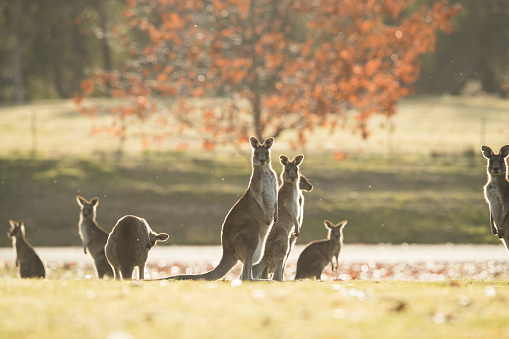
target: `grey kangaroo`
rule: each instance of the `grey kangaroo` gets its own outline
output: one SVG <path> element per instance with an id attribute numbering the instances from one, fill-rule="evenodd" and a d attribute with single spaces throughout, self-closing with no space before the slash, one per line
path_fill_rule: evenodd
<path id="1" fill-rule="evenodd" d="M 181 275 L 168 277 L 163 279 L 190 280 L 217 280 L 223 277 L 240 261 L 243 265 L 241 280 L 253 280 L 252 272 L 253 256 L 261 241 L 262 247 L 273 220 L 277 222 L 277 176 L 271 166 L 270 155 L 270 150 L 273 145 L 274 138 L 268 138 L 261 145 L 257 138 L 251 137 L 250 142 L 253 151 L 252 156 L 252 172 L 248 188 L 243 195 L 230 210 L 226 216 L 222 226 L 221 239 L 223 252 L 222 257 L 217 267 L 207 273 L 195 275 Z"/>
<path id="2" fill-rule="evenodd" d="M 506 159 L 509 155 L 509 145 L 505 145 L 500 149 L 499 154 L 495 154 L 489 146 L 481 146 L 482 155 L 488 160 L 487 167 L 487 182 L 484 188 L 484 197 L 489 206 L 490 216 L 490 224 L 492 233 L 498 236 L 504 243 L 507 249 L 509 249 L 509 183 L 507 179 L 507 168 Z"/>
<path id="3" fill-rule="evenodd" d="M 94 261 L 96 270 L 98 277 L 102 279 L 106 275 L 111 277 L 115 277 L 113 271 L 106 258 L 104 247 L 105 247 L 108 237 L 108 233 L 99 226 L 96 221 L 96 209 L 99 202 L 99 198 L 94 198 L 89 201 L 78 195 L 76 199 L 81 208 L 79 222 L 79 233 L 82 240 L 84 253 L 87 254 L 87 249 Z"/>
<path id="4" fill-rule="evenodd" d="M 303 192 L 308 192 L 312 191 L 313 187 L 311 183 L 308 178 L 301 174 L 299 180 L 299 189 Z M 289 242 L 287 254 L 284 261 L 283 266 L 283 272 L 285 269 L 287 264 L 288 258 L 294 246 L 297 239 L 297 235 L 293 231 L 289 238 Z M 302 193 L 300 196 L 299 203 L 300 207 L 299 220 L 300 227 L 302 227 L 304 208 L 304 196 Z"/>
<path id="5" fill-rule="evenodd" d="M 11 227 L 7 235 L 12 238 L 14 248 L 16 255 L 16 265 L 19 270 L 19 274 L 21 278 L 45 278 L 46 274 L 45 267 L 42 261 L 33 248 L 28 242 L 25 237 L 25 228 L 23 222 L 19 221 L 9 220 Z"/>
<path id="6" fill-rule="evenodd" d="M 154 246 L 157 241 L 166 241 L 169 236 L 165 233 L 154 233 L 144 218 L 128 215 L 119 219 L 109 235 L 105 250 L 106 256 L 114 272 L 115 280 L 121 280 L 132 279 L 134 267 L 138 266 L 139 276 L 139 280 L 144 280 L 144 272 L 149 250 Z"/>
<path id="7" fill-rule="evenodd" d="M 313 278 L 320 279 L 323 270 L 330 262 L 332 266 L 332 270 L 337 270 L 339 254 L 341 250 L 343 242 L 343 235 L 342 231 L 347 222 L 346 220 L 335 225 L 326 219 L 323 223 L 328 230 L 328 239 L 314 241 L 308 244 L 301 253 L 297 262 L 297 270 L 295 280 L 300 279 Z M 331 259 L 335 258 L 335 262 L 336 263 Z"/>
<path id="8" fill-rule="evenodd" d="M 283 281 L 283 274 L 284 262 L 289 249 L 289 238 L 293 228 L 297 237 L 300 231 L 300 217 L 302 194 L 299 189 L 300 171 L 300 166 L 304 157 L 303 155 L 297 155 L 291 162 L 286 155 L 280 155 L 280 161 L 283 166 L 283 171 L 281 174 L 281 179 L 282 183 L 278 192 L 278 221 L 274 223 L 268 235 L 265 246 L 265 250 L 261 259 L 257 264 L 253 266 L 253 274 L 254 278 L 259 278 L 268 279 L 269 272 L 274 272 L 273 280 Z"/>

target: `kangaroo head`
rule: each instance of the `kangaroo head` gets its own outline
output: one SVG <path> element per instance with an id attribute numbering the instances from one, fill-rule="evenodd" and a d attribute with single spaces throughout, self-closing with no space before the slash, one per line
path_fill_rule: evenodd
<path id="1" fill-rule="evenodd" d="M 152 231 L 151 233 L 150 231 L 149 242 L 149 248 L 153 247 L 156 243 L 158 241 L 166 241 L 169 237 L 170 236 L 166 233 L 156 233 Z"/>
<path id="2" fill-rule="evenodd" d="M 252 162 L 254 166 L 263 166 L 266 164 L 270 164 L 270 149 L 273 145 L 274 139 L 271 137 L 267 138 L 261 145 L 257 138 L 251 136 L 250 143 L 253 150 L 253 155 Z"/>
<path id="3" fill-rule="evenodd" d="M 346 220 L 342 221 L 337 224 L 333 224 L 333 223 L 327 220 L 324 220 L 324 224 L 327 229 L 329 230 L 328 235 L 328 239 L 337 239 L 339 240 L 342 236 L 342 230 L 347 223 L 348 221 Z"/>
<path id="4" fill-rule="evenodd" d="M 76 198 L 78 203 L 81 208 L 81 213 L 84 219 L 85 218 L 95 218 L 96 212 L 96 208 L 99 202 L 99 198 L 95 197 L 88 201 L 82 197 L 78 195 Z"/>
<path id="5" fill-rule="evenodd" d="M 509 145 L 505 145 L 500 149 L 499 154 L 495 154 L 490 147 L 482 145 L 481 150 L 483 155 L 488 161 L 487 170 L 489 175 L 497 176 L 501 176 L 501 175 L 505 176 L 507 171 L 506 163 L 505 159 L 509 156 Z"/>
<path id="6" fill-rule="evenodd" d="M 136 217 L 139 221 L 141 223 L 140 226 L 145 230 L 147 238 L 147 249 L 151 249 L 156 243 L 158 241 L 166 241 L 169 237 L 169 235 L 165 233 L 155 233 L 150 227 L 147 221 L 143 218 Z"/>
<path id="7" fill-rule="evenodd" d="M 11 228 L 7 233 L 8 236 L 14 238 L 20 238 L 24 236 L 25 234 L 25 228 L 23 222 L 19 221 L 9 220 L 9 222 L 11 226 Z"/>
<path id="8" fill-rule="evenodd" d="M 303 191 L 310 192 L 311 190 L 312 192 L 313 186 L 310 182 L 305 176 L 301 174 L 299 180 L 299 189 Z"/>
<path id="9" fill-rule="evenodd" d="M 301 154 L 296 156 L 290 161 L 286 155 L 280 155 L 280 161 L 284 168 L 282 173 L 281 178 L 283 182 L 296 182 L 300 177 L 300 169 L 299 167 L 305 157 Z"/>

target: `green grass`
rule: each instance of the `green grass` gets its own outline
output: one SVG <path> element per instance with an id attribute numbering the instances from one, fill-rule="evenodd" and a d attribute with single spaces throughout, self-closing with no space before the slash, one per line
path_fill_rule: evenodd
<path id="1" fill-rule="evenodd" d="M 202 155 L 199 162 L 193 154 L 152 154 L 124 160 L 120 166 L 98 161 L 69 157 L 61 159 L 11 157 L 0 161 L 2 195 L 0 207 L 0 230 L 7 230 L 9 218 L 24 220 L 29 241 L 35 246 L 80 245 L 80 240 L 77 234 L 79 207 L 74 199 L 78 193 L 88 198 L 100 196 L 97 221 L 108 231 L 122 215 L 133 214 L 146 218 L 156 232 L 169 232 L 171 238 L 166 244 L 218 244 L 221 225 L 227 212 L 246 188 L 250 173 L 249 156 L 238 156 L 227 159 L 213 155 Z M 497 243 L 498 239 L 490 234 L 487 204 L 483 201 L 482 188 L 485 181 L 484 160 L 467 156 L 447 157 L 427 157 L 393 156 L 395 163 L 389 165 L 383 156 L 358 156 L 346 162 L 336 162 L 331 155 L 308 155 L 301 168 L 315 186 L 312 192 L 306 193 L 305 216 L 300 243 L 325 237 L 324 218 L 337 222 L 348 218 L 349 223 L 344 232 L 346 242 L 438 243 L 443 242 L 468 243 Z M 9 246 L 8 237 L 0 237 L 0 245 Z M 279 172 L 281 165 L 274 164 Z"/>
<path id="2" fill-rule="evenodd" d="M 166 244 L 219 244 L 221 223 L 229 209 L 246 190 L 250 173 L 250 150 L 247 144 L 240 149 L 220 149 L 211 153 L 200 152 L 196 140 L 187 135 L 171 138 L 163 145 L 153 145 L 152 150 L 142 150 L 140 142 L 131 135 L 124 148 L 125 154 L 120 163 L 114 155 L 119 142 L 108 136 L 88 137 L 92 122 L 76 113 L 71 101 L 45 101 L 23 106 L 0 107 L 0 131 L 3 143 L 0 149 L 0 233 L 6 231 L 9 218 L 25 221 L 29 241 L 35 246 L 80 245 L 77 228 L 79 209 L 74 197 L 79 193 L 87 198 L 100 197 L 97 221 L 108 231 L 122 215 L 133 214 L 146 218 L 154 230 L 168 232 L 171 238 Z M 282 166 L 276 161 L 279 154 L 305 154 L 302 172 L 311 180 L 316 189 L 306 195 L 304 224 L 299 242 L 303 243 L 325 237 L 324 218 L 336 222 L 348 218 L 349 223 L 345 230 L 345 242 L 440 243 L 499 243 L 490 231 L 487 205 L 482 197 L 482 187 L 486 180 L 485 161 L 478 150 L 481 142 L 497 148 L 507 142 L 507 133 L 501 126 L 509 125 L 509 101 L 490 97 L 470 98 L 439 97 L 403 99 L 393 122 L 396 127 L 391 131 L 379 127 L 384 121 L 375 118 L 371 125 L 372 134 L 366 142 L 342 130 L 333 135 L 320 130 L 311 137 L 307 146 L 297 150 L 287 150 L 288 133 L 277 139 L 273 151 L 273 166 L 279 174 Z M 181 139 L 188 141 L 191 146 L 189 153 L 176 153 L 171 150 Z M 349 152 L 348 161 L 339 161 L 334 158 L 334 151 Z M 31 135 L 31 115 L 36 117 L 36 133 Z M 11 240 L 0 235 L 0 246 L 8 246 Z M 107 117 L 100 116 L 96 122 L 108 122 Z"/>
<path id="3" fill-rule="evenodd" d="M 123 338 L 169 337 L 230 338 L 319 338 L 500 338 L 509 336 L 509 326 L 505 310 L 509 296 L 508 281 L 448 281 L 439 283 L 427 282 L 374 281 L 326 282 L 245 283 L 236 287 L 230 282 L 153 282 L 133 283 L 91 280 L 42 281 L 5 279 L 0 281 L 0 308 L 5 316 L 0 317 L 0 338 L 104 338 L 115 333 Z"/>

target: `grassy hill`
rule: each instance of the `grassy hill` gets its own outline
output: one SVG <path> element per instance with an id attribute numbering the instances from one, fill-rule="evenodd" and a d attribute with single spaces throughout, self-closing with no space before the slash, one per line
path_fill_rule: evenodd
<path id="1" fill-rule="evenodd" d="M 332 135 L 319 131 L 313 135 L 305 148 L 294 151 L 286 149 L 288 134 L 277 140 L 273 152 L 273 168 L 280 174 L 281 167 L 276 158 L 282 153 L 292 156 L 298 153 L 306 154 L 301 171 L 315 184 L 315 189 L 306 195 L 304 222 L 300 243 L 324 237 L 326 233 L 322 223 L 325 218 L 336 222 L 348 218 L 349 223 L 345 230 L 345 242 L 499 243 L 489 230 L 488 208 L 482 197 L 482 187 L 486 181 L 485 162 L 479 151 L 479 144 L 485 143 L 497 149 L 508 141 L 503 127 L 509 123 L 509 102 L 494 98 L 444 98 L 415 98 L 402 101 L 399 112 L 391 122 L 393 128 L 381 128 L 382 120 L 373 120 L 371 139 L 363 141 L 344 130 Z M 24 106 L 0 107 L 0 132 L 2 143 L 0 150 L 0 233 L 7 231 L 9 218 L 25 220 L 28 241 L 37 246 L 64 245 L 80 245 L 77 229 L 79 208 L 75 200 L 77 193 L 87 198 L 100 197 L 97 221 L 109 231 L 118 219 L 128 213 L 146 218 L 156 232 L 169 232 L 170 240 L 164 244 L 219 244 L 221 223 L 229 209 L 246 189 L 250 173 L 250 149 L 246 143 L 241 151 L 221 150 L 206 154 L 194 145 L 187 154 L 172 152 L 172 139 L 147 151 L 142 149 L 139 140 L 129 139 L 124 147 L 125 155 L 120 163 L 116 159 L 117 141 L 107 136 L 89 137 L 90 121 L 75 112 L 71 101 L 45 101 Z M 347 161 L 339 161 L 333 156 L 336 151 L 349 153 Z M 9 246 L 10 240 L 5 236 L 0 236 L 0 246 Z M 98 117 L 99 121 L 107 122 L 107 117 Z"/>

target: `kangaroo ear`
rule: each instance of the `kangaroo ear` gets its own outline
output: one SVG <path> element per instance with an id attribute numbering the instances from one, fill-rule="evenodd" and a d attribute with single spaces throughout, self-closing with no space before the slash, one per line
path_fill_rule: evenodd
<path id="1" fill-rule="evenodd" d="M 249 140 L 252 148 L 255 149 L 259 148 L 260 144 L 257 138 L 255 137 L 250 137 L 250 139 Z"/>
<path id="2" fill-rule="evenodd" d="M 268 150 L 273 146 L 274 138 L 272 137 L 267 138 L 264 142 L 264 145 L 267 150 Z"/>
<path id="3" fill-rule="evenodd" d="M 16 221 L 15 221 L 11 219 L 10 218 L 9 223 L 13 228 L 17 226 L 17 225 Z"/>
<path id="4" fill-rule="evenodd" d="M 85 199 L 79 195 L 76 196 L 77 203 L 81 206 L 82 206 L 86 203 L 86 199 Z"/>
<path id="5" fill-rule="evenodd" d="M 344 227 L 345 227 L 348 222 L 349 221 L 345 220 L 342 221 L 335 226 L 338 227 L 342 229 Z"/>
<path id="6" fill-rule="evenodd" d="M 491 148 L 487 146 L 483 145 L 482 147 L 481 145 L 481 149 L 483 156 L 487 159 L 491 159 L 494 155 L 494 154 Z"/>
<path id="7" fill-rule="evenodd" d="M 499 155 L 503 157 L 504 158 L 508 157 L 509 155 L 509 145 L 507 145 L 503 146 L 500 150 Z"/>
<path id="8" fill-rule="evenodd" d="M 334 227 L 334 224 L 328 220 L 324 220 L 324 224 L 326 228 L 331 229 Z"/>
<path id="9" fill-rule="evenodd" d="M 283 166 L 287 166 L 289 162 L 289 158 L 288 157 L 284 155 L 280 155 L 280 162 Z"/>
<path id="10" fill-rule="evenodd" d="M 298 155 L 294 158 L 295 164 L 297 166 L 298 166 L 303 162 L 304 156 L 305 155 L 300 154 Z"/>
<path id="11" fill-rule="evenodd" d="M 156 240 L 159 241 L 166 241 L 169 237 L 170 236 L 166 233 L 160 233 L 156 235 Z"/>
<path id="12" fill-rule="evenodd" d="M 100 198 L 96 197 L 90 200 L 90 204 L 93 206 L 95 206 L 99 204 L 99 199 Z"/>

